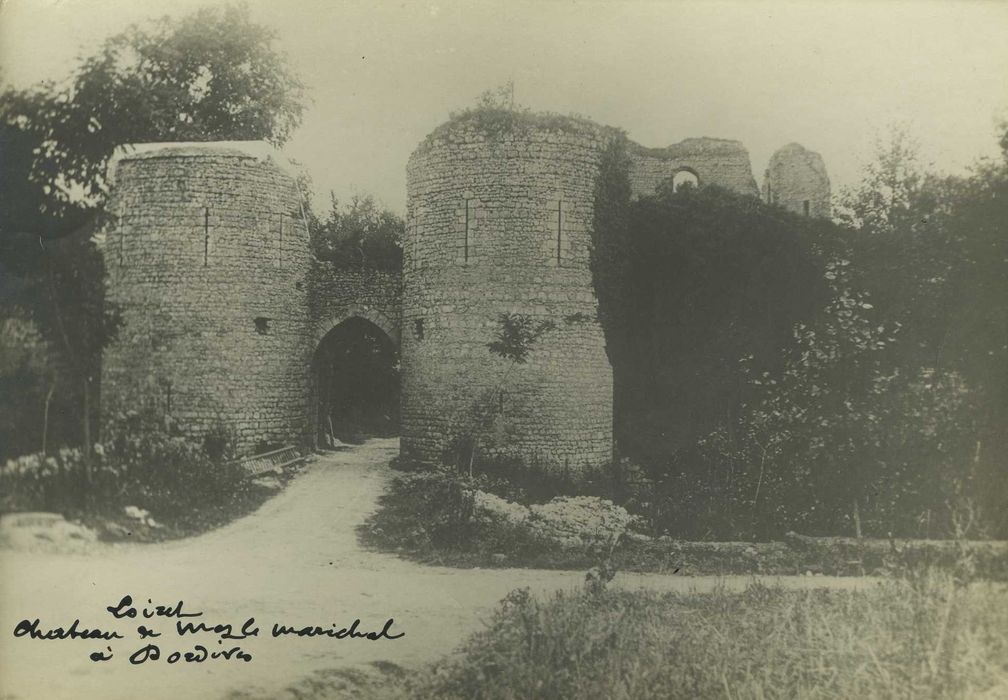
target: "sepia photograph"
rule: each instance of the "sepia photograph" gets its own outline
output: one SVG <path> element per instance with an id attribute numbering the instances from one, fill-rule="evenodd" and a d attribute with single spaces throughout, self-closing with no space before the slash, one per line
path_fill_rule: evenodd
<path id="1" fill-rule="evenodd" d="M 868 0 L 0 0 L 0 700 L 525 700 L 1008 699 L 1008 1 Z"/>

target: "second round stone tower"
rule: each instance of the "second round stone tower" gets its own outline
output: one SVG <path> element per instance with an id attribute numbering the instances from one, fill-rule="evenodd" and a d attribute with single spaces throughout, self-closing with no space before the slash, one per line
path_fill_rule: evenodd
<path id="1" fill-rule="evenodd" d="M 612 458 L 612 372 L 605 349 L 589 263 L 595 182 L 608 131 L 589 122 L 509 114 L 504 123 L 488 123 L 485 114 L 455 119 L 432 133 L 411 156 L 407 170 L 408 190 L 407 237 L 404 243 L 402 349 L 402 451 L 405 457 L 432 463 L 453 457 L 459 445 L 477 435 L 480 452 L 516 454 L 551 471 L 577 475 Z M 492 353 L 487 346 L 498 336 L 502 315 L 524 318 L 533 327 L 545 327 L 524 362 L 514 362 Z"/>
<path id="2" fill-rule="evenodd" d="M 102 402 L 106 416 L 146 408 L 171 420 L 187 435 L 197 441 L 220 426 L 231 430 L 239 453 L 250 453 L 272 444 L 298 444 L 307 432 L 308 364 L 311 350 L 306 280 L 310 259 L 307 231 L 296 181 L 281 169 L 265 144 L 253 142 L 185 144 L 144 144 L 117 157 L 109 210 L 114 216 L 104 241 L 108 297 L 121 311 L 123 322 L 116 340 L 103 355 Z"/>

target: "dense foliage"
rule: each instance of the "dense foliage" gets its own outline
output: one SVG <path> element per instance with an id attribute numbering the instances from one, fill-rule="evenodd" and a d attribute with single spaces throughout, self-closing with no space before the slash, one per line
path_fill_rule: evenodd
<path id="1" fill-rule="evenodd" d="M 129 413 L 114 417 L 107 427 L 104 441 L 95 445 L 90 469 L 80 448 L 61 448 L 49 454 L 32 453 L 7 461 L 0 469 L 0 511 L 39 510 L 85 514 L 97 512 L 113 513 L 129 505 L 154 512 L 158 518 L 169 520 L 213 504 L 222 504 L 243 489 L 244 474 L 233 460 L 229 439 L 225 438 L 218 448 L 189 441 L 152 413 Z"/>
<path id="2" fill-rule="evenodd" d="M 71 76 L 61 83 L 46 82 L 24 90 L 8 89 L 0 98 L 0 275 L 5 281 L 2 313 L 32 322 L 42 337 L 30 350 L 51 355 L 48 365 L 56 370 L 45 377 L 31 376 L 32 367 L 24 364 L 0 366 L 0 374 L 13 385 L 28 389 L 4 395 L 1 400 L 24 411 L 25 420 L 0 427 L 21 435 L 0 434 L 0 456 L 8 456 L 26 440 L 41 449 L 46 432 L 49 445 L 82 444 L 87 461 L 95 433 L 93 423 L 102 348 L 111 340 L 119 323 L 117 313 L 104 299 L 104 266 L 94 238 L 103 224 L 108 162 L 117 147 L 131 143 L 180 140 L 265 139 L 281 145 L 301 120 L 304 88 L 273 47 L 274 31 L 251 22 L 247 7 L 203 9 L 178 21 L 163 19 L 146 27 L 135 26 L 106 40 L 93 55 L 82 59 Z M 43 404 L 30 387 L 45 384 Z"/>
<path id="3" fill-rule="evenodd" d="M 32 165 L 32 180 L 45 186 L 52 207 L 72 206 L 75 194 L 99 200 L 106 190 L 106 166 L 115 149 L 124 144 L 158 141 L 266 140 L 281 146 L 299 124 L 303 110 L 303 86 L 272 46 L 276 32 L 252 21 L 246 6 L 202 9 L 177 21 L 166 17 L 147 26 L 133 26 L 106 40 L 95 54 L 83 59 L 70 79 L 63 84 L 43 83 L 26 90 L 9 90 L 2 99 L 4 121 L 32 135 L 39 149 Z"/>
<path id="4" fill-rule="evenodd" d="M 352 197 L 349 203 L 341 206 L 334 194 L 331 194 L 331 206 L 323 220 L 313 214 L 309 215 L 309 227 L 313 251 L 317 259 L 327 262 L 341 269 L 358 270 L 383 270 L 397 273 L 401 271 L 403 258 L 402 247 L 405 234 L 405 221 L 394 213 L 379 206 L 370 195 Z"/>
<path id="5" fill-rule="evenodd" d="M 657 530 L 687 537 L 775 537 L 792 528 L 808 533 L 943 536 L 966 526 L 972 536 L 1005 535 L 1008 491 L 1004 429 L 1008 399 L 1008 329 L 1002 307 L 1008 295 L 1007 162 L 983 164 L 968 178 L 938 178 L 916 168 L 911 143 L 898 131 L 866 171 L 865 182 L 842 197 L 839 224 L 797 217 L 764 203 L 713 188 L 665 190 L 631 203 L 623 144 L 616 140 L 606 154 L 597 190 L 592 268 L 615 381 L 617 438 L 621 453 L 645 467 L 639 504 Z"/>

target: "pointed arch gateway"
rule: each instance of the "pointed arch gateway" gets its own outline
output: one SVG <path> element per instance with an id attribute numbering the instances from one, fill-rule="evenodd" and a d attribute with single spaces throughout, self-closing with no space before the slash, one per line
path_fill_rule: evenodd
<path id="1" fill-rule="evenodd" d="M 312 385 L 311 412 L 314 416 L 315 442 L 318 447 L 329 447 L 335 444 L 360 442 L 369 437 L 390 437 L 399 433 L 399 334 L 397 326 L 380 312 L 364 307 L 351 307 L 320 326 L 311 365 Z"/>

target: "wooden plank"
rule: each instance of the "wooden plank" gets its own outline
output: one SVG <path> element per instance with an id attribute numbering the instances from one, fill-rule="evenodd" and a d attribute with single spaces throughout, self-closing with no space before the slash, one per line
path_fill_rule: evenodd
<path id="1" fill-rule="evenodd" d="M 238 462 L 249 476 L 255 476 L 266 473 L 279 471 L 286 467 L 296 463 L 303 459 L 294 446 L 286 446 L 264 453 L 247 457 Z"/>

